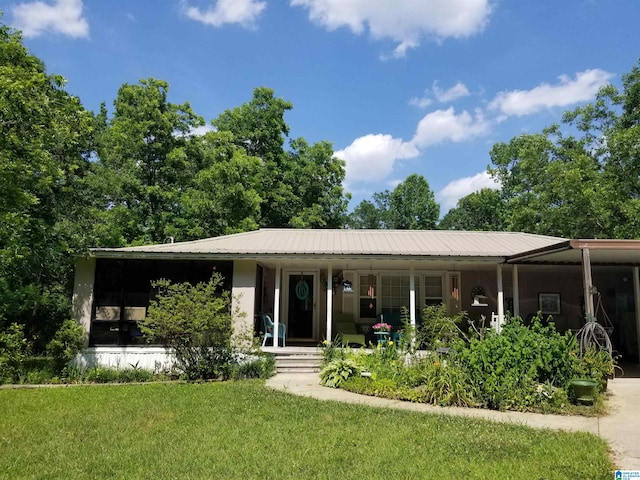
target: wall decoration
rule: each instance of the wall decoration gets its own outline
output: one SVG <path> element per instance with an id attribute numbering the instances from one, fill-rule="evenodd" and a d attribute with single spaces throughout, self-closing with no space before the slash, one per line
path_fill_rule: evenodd
<path id="1" fill-rule="evenodd" d="M 561 314 L 561 297 L 559 293 L 538 293 L 539 309 L 542 314 Z"/>

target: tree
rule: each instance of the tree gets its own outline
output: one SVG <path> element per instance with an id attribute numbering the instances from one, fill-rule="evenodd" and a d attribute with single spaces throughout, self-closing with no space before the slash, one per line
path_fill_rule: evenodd
<path id="1" fill-rule="evenodd" d="M 507 207 L 506 225 L 508 229 L 574 238 L 636 238 L 640 236 L 640 84 L 640 70 L 637 65 L 622 80 L 622 92 L 612 85 L 605 86 L 599 92 L 594 102 L 564 114 L 563 122 L 577 128 L 579 136 L 565 135 L 557 124 L 538 134 L 518 136 L 507 143 L 496 144 L 491 151 L 492 167 L 489 172 L 501 182 Z"/>
<path id="2" fill-rule="evenodd" d="M 102 187 L 103 210 L 107 212 L 107 222 L 116 231 L 122 232 L 124 243 L 151 243 L 164 241 L 176 229 L 170 229 L 179 213 L 179 197 L 197 170 L 187 152 L 190 133 L 194 128 L 204 124 L 204 120 L 193 112 L 188 102 L 179 105 L 168 102 L 169 85 L 165 81 L 146 78 L 136 85 L 123 84 L 117 93 L 113 118 L 107 121 L 97 142 L 99 162 L 96 168 Z"/>
<path id="3" fill-rule="evenodd" d="M 211 122 L 218 130 L 231 133 L 235 144 L 249 155 L 259 158 L 265 167 L 260 192 L 261 202 L 260 227 L 281 227 L 288 226 L 300 228 L 343 227 L 349 197 L 344 192 L 342 185 L 344 178 L 344 162 L 334 157 L 332 146 L 328 141 L 310 145 L 302 138 L 290 140 L 290 150 L 285 150 L 284 146 L 289 134 L 289 127 L 284 119 L 284 114 L 293 108 L 292 103 L 275 97 L 273 90 L 263 87 L 254 89 L 252 100 L 238 107 L 224 112 Z"/>
<path id="4" fill-rule="evenodd" d="M 440 208 L 425 178 L 416 174 L 411 174 L 393 190 L 390 197 L 389 208 L 389 228 L 400 229 L 431 229 L 435 228 L 440 212 Z"/>
<path id="5" fill-rule="evenodd" d="M 504 230 L 505 226 L 504 218 L 506 213 L 505 208 L 505 204 L 499 191 L 494 189 L 484 188 L 477 192 L 474 192 L 459 200 L 456 207 L 450 210 L 439 223 L 438 227 L 443 230 L 492 231 L 500 231 Z"/>
<path id="6" fill-rule="evenodd" d="M 180 233 L 190 239 L 204 238 L 258 229 L 260 217 L 260 182 L 264 175 L 264 167 L 258 158 L 249 156 L 245 151 L 234 144 L 232 134 L 228 132 L 210 132 L 199 138 L 194 138 L 194 150 L 198 149 L 194 157 L 199 158 L 200 170 L 195 173 L 191 184 L 185 191 L 181 198 L 180 214 L 173 225 L 167 227 L 167 233 L 179 239 Z"/>
<path id="7" fill-rule="evenodd" d="M 83 108 L 78 98 L 67 93 L 64 88 L 65 81 L 61 76 L 47 74 L 43 63 L 23 46 L 20 34 L 0 24 L 0 159 L 0 325 L 4 327 L 13 322 L 25 325 L 27 337 L 35 339 L 35 351 L 41 351 L 63 320 L 70 315 L 70 296 L 73 274 L 73 253 L 81 251 L 90 241 L 90 232 L 82 228 L 82 200 L 88 196 L 83 181 L 90 167 L 88 161 L 93 123 L 92 115 Z"/>
<path id="8" fill-rule="evenodd" d="M 364 200 L 357 206 L 349 217 L 349 228 L 400 229 L 430 229 L 435 228 L 440 209 L 426 179 L 419 175 L 411 174 L 391 192 L 387 191 L 373 193 L 372 201 Z"/>
<path id="9" fill-rule="evenodd" d="M 362 200 L 355 208 L 349 217 L 348 224 L 349 228 L 356 229 L 379 229 L 383 228 L 383 221 L 381 217 L 381 211 L 370 201 L 366 200 Z"/>

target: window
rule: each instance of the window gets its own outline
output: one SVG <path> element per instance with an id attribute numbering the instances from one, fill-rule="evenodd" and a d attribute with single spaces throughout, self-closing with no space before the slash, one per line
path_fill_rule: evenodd
<path id="1" fill-rule="evenodd" d="M 425 306 L 435 306 L 439 305 L 443 303 L 443 293 L 442 276 L 438 275 L 439 276 L 425 276 L 425 303 L 424 301 Z"/>
<path id="2" fill-rule="evenodd" d="M 410 304 L 410 275 L 385 275 L 381 277 L 382 287 L 381 299 L 382 313 L 399 312 L 403 306 L 408 308 Z M 418 319 L 419 317 L 419 296 L 421 275 L 414 275 L 414 287 L 416 294 L 416 313 Z"/>
<path id="3" fill-rule="evenodd" d="M 368 275 L 360 275 L 359 280 L 359 314 L 360 318 L 376 318 L 377 312 L 377 276 L 370 274 Z"/>

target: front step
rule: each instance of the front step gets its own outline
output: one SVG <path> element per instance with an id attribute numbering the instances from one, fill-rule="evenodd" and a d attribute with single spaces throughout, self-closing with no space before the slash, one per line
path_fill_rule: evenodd
<path id="1" fill-rule="evenodd" d="M 275 354 L 276 373 L 316 373 L 320 371 L 322 362 L 322 355 L 317 353 L 281 353 L 279 352 Z"/>

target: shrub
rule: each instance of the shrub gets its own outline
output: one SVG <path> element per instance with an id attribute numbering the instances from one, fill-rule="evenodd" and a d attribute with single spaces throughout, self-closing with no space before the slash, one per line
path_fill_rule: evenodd
<path id="1" fill-rule="evenodd" d="M 222 284 L 222 276 L 215 273 L 209 282 L 195 285 L 188 283 L 173 284 L 167 280 L 158 280 L 152 284 L 157 290 L 157 297 L 150 304 L 147 316 L 140 324 L 140 328 L 150 341 L 155 341 L 173 348 L 178 368 L 190 379 L 230 378 L 233 359 L 231 348 L 232 322 L 231 313 L 231 297 L 229 291 L 220 291 Z"/>
<path id="2" fill-rule="evenodd" d="M 133 368 L 119 369 L 107 367 L 94 367 L 83 372 L 80 379 L 87 382 L 102 383 L 121 383 L 144 382 L 148 382 L 154 378 L 154 374 L 147 370 L 140 368 Z"/>
<path id="3" fill-rule="evenodd" d="M 84 329 L 73 320 L 69 319 L 65 320 L 52 339 L 48 344 L 46 348 L 48 355 L 52 358 L 54 371 L 58 375 L 65 375 L 70 362 L 76 357 L 78 353 L 86 344 L 86 338 Z"/>
<path id="4" fill-rule="evenodd" d="M 362 370 L 360 365 L 353 358 L 347 358 L 343 359 L 337 359 L 330 362 L 324 366 L 320 373 L 321 383 L 326 386 L 337 388 L 346 380 L 352 377 L 360 374 Z"/>
<path id="5" fill-rule="evenodd" d="M 26 373 L 25 366 L 30 350 L 29 345 L 24 334 L 24 326 L 13 322 L 5 332 L 0 332 L 0 383 L 19 383 Z"/>
<path id="6" fill-rule="evenodd" d="M 448 315 L 446 306 L 442 304 L 435 306 L 428 306 L 424 308 L 421 315 L 422 323 L 416 327 L 416 340 L 418 345 L 434 350 L 440 347 L 447 347 L 460 336 L 461 331 L 459 325 L 465 321 L 466 317 L 466 312 L 461 312 L 454 316 Z"/>
<path id="7" fill-rule="evenodd" d="M 616 365 L 615 359 L 607 351 L 599 349 L 594 345 L 590 345 L 584 352 L 580 358 L 576 361 L 575 372 L 576 377 L 580 378 L 591 379 L 597 382 L 600 390 L 605 392 L 608 379 L 613 376 Z"/>
<path id="8" fill-rule="evenodd" d="M 232 376 L 235 380 L 257 378 L 267 378 L 271 376 L 275 373 L 275 357 L 272 355 L 259 355 L 257 356 L 253 356 L 238 363 L 233 370 Z"/>
<path id="9" fill-rule="evenodd" d="M 454 345 L 458 361 L 466 371 L 478 393 L 480 402 L 489 408 L 527 410 L 536 404 L 536 386 L 542 384 L 565 387 L 574 374 L 577 346 L 575 338 L 572 334 L 560 335 L 552 323 L 544 325 L 538 316 L 532 320 L 531 328 L 524 326 L 518 318 L 509 319 L 503 328 L 501 334 L 497 334 L 493 331 L 488 331 L 483 338 L 473 337 L 468 344 L 459 340 Z"/>

